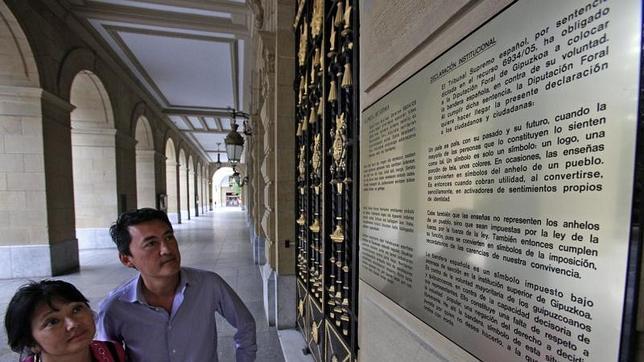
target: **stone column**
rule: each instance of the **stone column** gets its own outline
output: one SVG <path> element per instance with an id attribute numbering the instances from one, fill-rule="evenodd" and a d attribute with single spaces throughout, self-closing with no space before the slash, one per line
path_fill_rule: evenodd
<path id="1" fill-rule="evenodd" d="M 275 107 L 274 82 L 275 38 L 273 34 L 266 32 L 260 32 L 261 46 L 261 51 L 263 63 L 262 74 L 262 96 L 265 100 L 263 106 L 260 111 L 260 115 L 264 130 L 263 150 L 264 154 L 262 160 L 261 171 L 264 181 L 264 213 L 262 216 L 262 226 L 266 238 L 265 253 L 267 263 L 273 271 L 276 263 L 275 256 L 275 231 L 274 233 L 275 221 L 273 211 L 275 204 L 274 180 L 275 178 L 274 127 Z"/>
<path id="2" fill-rule="evenodd" d="M 166 174 L 167 182 L 167 203 L 168 211 L 167 209 L 168 216 L 170 220 L 173 224 L 179 223 L 179 213 L 178 215 L 179 205 L 178 194 L 179 192 L 177 183 L 178 179 L 179 166 L 177 162 L 169 160 L 166 160 L 166 166 L 167 176 Z"/>
<path id="3" fill-rule="evenodd" d="M 168 194 L 167 187 L 166 160 L 164 152 L 155 151 L 154 158 L 155 185 L 155 195 L 154 193 L 155 204 L 158 209 L 159 205 L 159 194 Z M 166 196 L 166 209 L 168 201 Z"/>
<path id="4" fill-rule="evenodd" d="M 175 187 L 177 198 L 176 196 L 177 218 L 177 223 L 181 223 L 182 222 L 181 199 L 182 195 L 181 193 L 182 189 L 181 184 L 181 164 L 177 161 L 175 168 L 176 173 L 175 175 L 175 179 L 176 187 Z"/>
<path id="5" fill-rule="evenodd" d="M 74 200 L 70 117 L 73 107 L 69 103 L 48 92 L 42 91 L 42 123 L 45 181 L 45 185 L 47 201 L 47 231 L 50 250 L 50 275 L 55 276 L 79 270 L 78 243 L 74 227 Z M 28 271 L 37 268 L 38 261 L 31 257 L 21 258 L 14 254 L 12 258 L 12 262 L 28 263 Z M 23 131 L 30 128 L 23 126 Z M 25 272 L 24 276 L 31 272 Z"/>
<path id="6" fill-rule="evenodd" d="M 292 28 L 292 22 L 294 17 L 295 1 L 278 0 L 276 24 L 277 26 L 275 66 L 275 108 L 274 112 L 275 126 L 274 133 L 275 155 L 275 184 L 280 186 L 275 188 L 275 262 L 274 267 L 276 271 L 276 325 L 278 329 L 295 328 L 296 316 L 295 294 L 296 290 L 295 263 L 295 218 L 294 214 L 295 204 L 295 141 L 293 84 L 294 78 L 294 36 Z"/>
<path id="7" fill-rule="evenodd" d="M 78 270 L 79 265 L 77 240 L 75 236 L 70 128 L 70 116 L 73 106 L 53 95 L 33 87 L 0 86 L 0 261 L 0 278 L 23 278 L 52 276 Z"/>
<path id="8" fill-rule="evenodd" d="M 191 185 L 194 191 L 192 194 L 193 196 L 192 202 L 194 214 L 194 218 L 195 217 L 199 216 L 199 186 L 198 188 L 199 182 L 199 171 L 198 166 L 193 166 L 193 171 L 191 174 Z"/>
<path id="9" fill-rule="evenodd" d="M 190 197 L 193 195 L 194 186 L 193 167 L 194 167 L 192 163 L 188 161 L 186 168 L 186 183 L 187 187 L 186 188 L 187 210 L 187 219 L 191 219 L 194 218 L 194 197 Z"/>
<path id="10" fill-rule="evenodd" d="M 263 281 L 263 289 L 264 305 L 267 321 L 271 325 L 275 325 L 275 276 L 274 271 L 275 259 L 274 246 L 275 234 L 274 229 L 275 223 L 273 210 L 275 205 L 274 180 L 274 160 L 275 156 L 273 151 L 274 93 L 274 63 L 275 41 L 274 34 L 266 31 L 258 31 L 256 35 L 257 42 L 258 66 L 260 70 L 258 80 L 259 96 L 263 101 L 257 111 L 263 132 L 261 136 L 256 137 L 260 142 L 261 148 L 258 152 L 258 161 L 261 178 L 260 182 L 263 186 L 259 202 L 262 206 L 260 215 L 261 221 L 261 233 L 263 241 L 258 247 L 259 259 L 264 262 L 260 269 Z"/>
<path id="11" fill-rule="evenodd" d="M 187 185 L 188 173 L 185 165 L 181 165 L 181 159 L 178 165 L 178 180 L 179 186 L 178 190 L 179 208 L 179 222 L 186 222 L 189 218 L 189 210 L 187 197 L 188 193 Z"/>
<path id="12" fill-rule="evenodd" d="M 254 181 L 255 185 L 254 204 L 255 206 L 253 218 L 254 225 L 253 226 L 255 235 L 254 244 L 254 260 L 256 264 L 262 265 L 266 263 L 265 250 L 265 243 L 266 237 L 261 221 L 265 211 L 264 196 L 265 185 L 264 178 L 261 172 L 261 163 L 258 161 L 263 159 L 264 153 L 264 130 L 259 113 L 254 116 L 257 121 L 255 128 L 255 143 L 254 152 L 256 161 L 253 166 L 254 170 Z"/>
<path id="13" fill-rule="evenodd" d="M 117 129 L 116 138 L 116 169 L 117 183 L 118 205 L 118 213 L 135 209 L 137 197 L 136 196 L 136 180 L 135 176 L 136 172 L 136 149 L 135 151 L 136 140 L 130 135 Z"/>
<path id="14" fill-rule="evenodd" d="M 201 204 L 202 214 L 206 214 L 207 212 L 208 197 L 207 190 L 207 171 L 206 167 L 202 167 L 201 189 L 201 193 L 202 197 L 201 200 Z"/>

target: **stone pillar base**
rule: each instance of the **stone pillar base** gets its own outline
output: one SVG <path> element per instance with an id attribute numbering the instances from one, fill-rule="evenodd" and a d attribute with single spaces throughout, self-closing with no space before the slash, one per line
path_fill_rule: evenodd
<path id="1" fill-rule="evenodd" d="M 253 246 L 254 260 L 256 264 L 261 265 L 266 264 L 265 245 L 265 239 L 260 235 L 256 235 Z"/>
<path id="2" fill-rule="evenodd" d="M 265 264 L 260 267 L 260 273 L 262 277 L 263 297 L 264 306 L 264 310 L 266 315 L 266 319 L 269 326 L 275 326 L 275 313 L 276 309 L 275 300 L 276 291 L 275 280 L 275 273 L 271 268 L 269 264 Z"/>
<path id="3" fill-rule="evenodd" d="M 276 274 L 275 278 L 276 280 L 275 296 L 276 304 L 276 326 L 278 330 L 285 329 L 293 329 L 296 325 L 296 298 L 294 297 L 296 294 L 296 275 L 282 275 Z"/>
<path id="4" fill-rule="evenodd" d="M 77 240 L 72 239 L 59 242 L 52 245 L 29 245 L 1 246 L 0 249 L 0 278 L 22 278 L 49 277 L 79 271 L 79 261 Z"/>

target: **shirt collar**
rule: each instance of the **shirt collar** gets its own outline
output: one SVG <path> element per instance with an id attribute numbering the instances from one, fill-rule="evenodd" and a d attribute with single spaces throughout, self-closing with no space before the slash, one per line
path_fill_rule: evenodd
<path id="1" fill-rule="evenodd" d="M 143 282 L 140 273 L 130 284 L 126 291 L 120 299 L 127 302 L 134 303 L 147 304 L 142 291 Z M 176 292 L 184 293 L 186 288 L 190 283 L 188 273 L 181 267 L 180 274 L 180 280 Z"/>

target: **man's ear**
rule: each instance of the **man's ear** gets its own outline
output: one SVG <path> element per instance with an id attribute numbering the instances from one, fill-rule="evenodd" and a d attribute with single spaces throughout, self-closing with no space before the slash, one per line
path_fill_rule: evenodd
<path id="1" fill-rule="evenodd" d="M 132 262 L 131 260 L 131 256 L 126 255 L 121 253 L 119 253 L 119 258 L 122 264 L 127 267 L 131 268 L 135 268 L 135 266 Z"/>

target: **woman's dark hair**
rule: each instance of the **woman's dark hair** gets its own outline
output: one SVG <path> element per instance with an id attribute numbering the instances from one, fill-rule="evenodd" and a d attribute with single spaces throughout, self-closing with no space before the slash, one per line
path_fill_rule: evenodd
<path id="1" fill-rule="evenodd" d="M 120 254 L 127 255 L 131 255 L 129 246 L 131 241 L 131 236 L 128 228 L 131 226 L 154 220 L 160 221 L 166 224 L 172 232 L 173 229 L 166 213 L 157 209 L 149 208 L 141 208 L 141 209 L 124 212 L 119 216 L 117 220 L 109 229 L 110 235 Z"/>
<path id="2" fill-rule="evenodd" d="M 32 281 L 20 287 L 11 300 L 7 308 L 5 318 L 5 326 L 9 345 L 14 352 L 21 353 L 36 344 L 32 334 L 31 323 L 34 311 L 39 304 L 45 302 L 50 308 L 55 309 L 52 304 L 52 300 L 61 300 L 65 302 L 81 302 L 88 304 L 87 298 L 73 285 L 61 280 L 43 280 L 39 282 Z"/>

